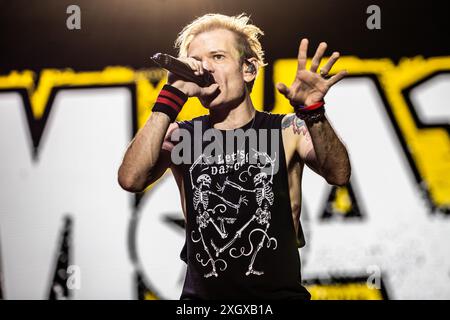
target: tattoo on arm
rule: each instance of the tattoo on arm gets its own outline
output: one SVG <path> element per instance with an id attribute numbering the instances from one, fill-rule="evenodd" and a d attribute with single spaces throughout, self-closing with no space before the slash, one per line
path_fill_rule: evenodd
<path id="1" fill-rule="evenodd" d="M 300 119 L 294 114 L 288 116 L 284 118 L 281 125 L 282 129 L 286 129 L 290 127 L 292 127 L 294 134 L 300 134 L 309 139 L 309 135 L 308 130 L 304 121 Z"/>

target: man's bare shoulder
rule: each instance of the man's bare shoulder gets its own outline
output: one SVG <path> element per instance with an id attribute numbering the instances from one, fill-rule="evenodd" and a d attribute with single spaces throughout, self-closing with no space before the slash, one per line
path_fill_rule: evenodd
<path id="1" fill-rule="evenodd" d="M 304 137 L 308 132 L 308 130 L 304 121 L 297 117 L 295 113 L 288 113 L 290 114 L 285 114 L 282 120 L 281 126 L 282 130 L 286 132 L 295 136 L 303 135 Z"/>
<path id="2" fill-rule="evenodd" d="M 281 126 L 282 130 L 282 135 L 284 144 L 287 151 L 292 151 L 299 150 L 299 146 L 306 142 L 310 140 L 309 136 L 309 132 L 306 125 L 304 121 L 297 117 L 295 113 L 288 113 L 290 114 L 285 114 L 282 120 Z"/>

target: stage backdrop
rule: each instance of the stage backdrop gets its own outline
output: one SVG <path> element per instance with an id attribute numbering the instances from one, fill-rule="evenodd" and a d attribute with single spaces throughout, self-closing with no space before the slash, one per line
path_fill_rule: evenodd
<path id="1" fill-rule="evenodd" d="M 165 73 L 150 63 L 149 57 L 158 51 L 176 55 L 172 44 L 184 24 L 205 13 L 216 12 L 233 15 L 245 12 L 266 32 L 262 39 L 268 65 L 260 71 L 251 97 L 258 109 L 279 113 L 292 113 L 291 105 L 273 88 L 276 82 L 291 83 L 295 74 L 298 45 L 302 37 L 310 38 L 310 56 L 322 40 L 343 56 L 332 71 L 348 70 L 349 76 L 331 89 L 327 97 L 328 117 L 348 148 L 352 164 L 352 181 L 345 187 L 332 187 L 308 169 L 304 171 L 302 225 L 307 245 L 300 249 L 303 279 L 314 299 L 450 299 L 450 150 L 449 133 L 450 105 L 450 44 L 447 40 L 450 23 L 443 9 L 431 2 L 302 1 L 210 0 L 56 1 L 0 1 L 0 9 L 0 198 L 0 299 L 179 299 L 186 267 L 179 257 L 184 241 L 184 227 L 177 187 L 170 170 L 142 194 L 135 195 L 122 190 L 117 183 L 117 172 L 128 143 L 150 115 L 150 109 L 166 79 Z M 206 113 L 197 99 L 190 99 L 178 119 L 187 119 Z"/>

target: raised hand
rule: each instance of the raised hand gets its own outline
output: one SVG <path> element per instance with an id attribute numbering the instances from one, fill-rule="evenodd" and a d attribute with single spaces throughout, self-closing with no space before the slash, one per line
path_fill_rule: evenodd
<path id="1" fill-rule="evenodd" d="M 298 55 L 298 67 L 294 81 L 289 88 L 284 83 L 277 83 L 276 88 L 289 100 L 291 105 L 295 107 L 302 105 L 307 106 L 322 101 L 324 97 L 330 88 L 332 86 L 345 77 L 347 73 L 345 70 L 340 72 L 333 76 L 328 78 L 327 76 L 333 66 L 339 57 L 339 52 L 334 52 L 325 65 L 320 71 L 318 75 L 317 70 L 327 46 L 325 42 L 320 43 L 312 60 L 310 70 L 306 70 L 308 39 L 302 39 L 300 43 Z"/>

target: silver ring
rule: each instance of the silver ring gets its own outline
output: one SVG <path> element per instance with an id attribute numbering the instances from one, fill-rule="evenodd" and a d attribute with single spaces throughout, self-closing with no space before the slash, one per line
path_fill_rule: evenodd
<path id="1" fill-rule="evenodd" d="M 328 75 L 328 73 L 325 73 L 321 68 L 319 72 L 319 73 L 321 77 L 326 79 Z"/>

